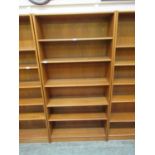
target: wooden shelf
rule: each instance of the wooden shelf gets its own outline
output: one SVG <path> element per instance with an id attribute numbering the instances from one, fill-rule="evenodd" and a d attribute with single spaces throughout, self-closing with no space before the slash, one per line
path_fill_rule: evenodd
<path id="1" fill-rule="evenodd" d="M 47 130 L 45 129 L 20 129 L 19 132 L 20 142 L 47 142 L 48 140 Z"/>
<path id="2" fill-rule="evenodd" d="M 41 87 L 41 83 L 38 81 L 30 81 L 26 82 L 20 82 L 19 84 L 19 88 L 40 88 Z"/>
<path id="3" fill-rule="evenodd" d="M 78 63 L 83 62 L 109 62 L 112 60 L 108 57 L 88 57 L 86 58 L 82 57 L 80 58 L 58 58 L 46 59 L 42 61 L 43 64 L 54 63 L 77 63 L 80 62 Z"/>
<path id="4" fill-rule="evenodd" d="M 132 102 L 130 103 L 135 102 L 135 96 L 133 95 L 114 95 L 112 98 L 112 103 L 129 103 Z"/>
<path id="5" fill-rule="evenodd" d="M 76 86 L 74 87 L 85 86 L 104 86 L 109 85 L 109 83 L 107 79 L 105 78 L 87 78 L 83 79 L 62 79 L 48 80 L 45 85 L 45 87 L 72 87 Z"/>
<path id="6" fill-rule="evenodd" d="M 112 37 L 99 37 L 95 38 L 71 38 L 57 39 L 39 39 L 39 42 L 61 42 L 74 41 L 90 41 L 93 40 L 91 41 L 95 40 L 93 41 L 98 40 L 111 40 L 114 38 Z"/>
<path id="7" fill-rule="evenodd" d="M 111 128 L 109 134 L 109 139 L 127 139 L 134 138 L 135 134 L 135 129 L 133 128 Z"/>
<path id="8" fill-rule="evenodd" d="M 35 48 L 21 48 L 20 47 L 19 52 L 34 52 L 35 50 Z"/>
<path id="9" fill-rule="evenodd" d="M 135 64 L 135 62 L 131 60 L 127 60 L 129 61 L 125 60 L 126 61 L 121 60 L 122 61 L 117 61 L 115 62 L 115 66 L 134 66 Z"/>
<path id="10" fill-rule="evenodd" d="M 116 48 L 135 48 L 135 45 L 131 45 L 125 44 L 127 45 L 117 45 Z"/>
<path id="11" fill-rule="evenodd" d="M 94 120 L 106 120 L 107 118 L 106 114 L 104 113 L 73 113 L 69 114 L 51 114 L 49 117 L 49 121 L 79 121 Z"/>
<path id="12" fill-rule="evenodd" d="M 52 141 L 55 140 L 65 139 L 74 138 L 97 138 L 104 139 L 105 137 L 105 132 L 104 128 L 60 128 L 56 129 L 53 129 L 51 135 Z"/>
<path id="13" fill-rule="evenodd" d="M 19 115 L 19 120 L 22 121 L 28 121 L 41 120 L 45 120 L 45 118 L 44 113 L 23 113 Z"/>
<path id="14" fill-rule="evenodd" d="M 135 118 L 134 113 L 124 112 L 125 113 L 119 112 L 121 113 L 113 113 L 111 114 L 111 118 L 110 122 L 134 122 L 135 120 Z"/>
<path id="15" fill-rule="evenodd" d="M 78 98 L 54 98 L 49 100 L 47 107 L 62 107 L 77 106 L 101 106 L 108 105 L 108 102 L 106 97 L 87 97 L 83 98 L 85 97 L 81 98 L 80 97 Z"/>
<path id="16" fill-rule="evenodd" d="M 26 99 L 27 98 L 23 99 L 19 99 L 19 105 L 22 106 L 38 106 L 43 105 L 43 99 L 41 98 L 30 98 Z"/>
<path id="17" fill-rule="evenodd" d="M 135 84 L 135 80 L 133 79 L 123 78 L 125 79 L 122 78 L 118 78 L 120 79 L 114 79 L 114 85 L 134 85 Z"/>
<path id="18" fill-rule="evenodd" d="M 19 67 L 19 69 L 38 69 L 38 68 L 37 64 L 20 64 Z"/>

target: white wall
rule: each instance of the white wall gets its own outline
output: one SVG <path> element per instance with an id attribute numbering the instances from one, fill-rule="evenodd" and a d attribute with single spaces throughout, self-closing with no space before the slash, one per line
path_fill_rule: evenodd
<path id="1" fill-rule="evenodd" d="M 135 6 L 134 1 L 130 0 L 124 0 L 124 2 L 117 2 L 113 1 L 107 2 L 102 2 L 99 0 L 54 0 L 50 1 L 47 5 L 42 6 L 38 6 L 34 5 L 27 0 L 19 0 L 19 14 L 26 14 L 31 13 L 40 14 L 44 14 L 51 13 L 49 14 L 62 13 L 66 13 L 90 12 L 102 12 L 120 10 L 134 10 L 135 8 Z"/>

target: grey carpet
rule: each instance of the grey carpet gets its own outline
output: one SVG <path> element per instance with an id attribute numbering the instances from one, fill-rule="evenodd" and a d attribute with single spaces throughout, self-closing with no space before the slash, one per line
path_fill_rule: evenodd
<path id="1" fill-rule="evenodd" d="M 19 154 L 22 155 L 134 155 L 134 141 L 132 140 L 119 140 L 115 141 L 107 141 L 109 142 L 103 141 L 99 141 L 81 142 L 60 142 L 48 143 L 44 143 L 20 144 L 19 149 Z"/>

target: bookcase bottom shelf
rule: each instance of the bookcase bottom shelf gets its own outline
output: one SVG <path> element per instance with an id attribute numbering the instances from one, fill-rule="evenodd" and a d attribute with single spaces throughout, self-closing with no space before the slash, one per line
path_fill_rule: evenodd
<path id="1" fill-rule="evenodd" d="M 51 135 L 51 141 L 79 141 L 84 140 L 82 141 L 87 140 L 105 140 L 105 132 L 104 128 L 56 128 L 58 129 L 53 129 Z"/>
<path id="2" fill-rule="evenodd" d="M 46 129 L 20 129 L 19 132 L 20 142 L 22 143 L 24 143 L 31 142 L 29 143 L 34 142 L 48 142 L 48 138 L 47 131 Z"/>
<path id="3" fill-rule="evenodd" d="M 135 137 L 135 129 L 133 128 L 111 128 L 110 130 L 109 139 L 112 139 L 110 140 L 115 139 L 119 139 L 117 140 L 122 139 L 134 139 Z"/>

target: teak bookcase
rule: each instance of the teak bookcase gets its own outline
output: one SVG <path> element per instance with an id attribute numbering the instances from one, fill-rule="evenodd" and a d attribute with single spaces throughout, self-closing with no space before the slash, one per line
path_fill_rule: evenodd
<path id="1" fill-rule="evenodd" d="M 30 15 L 23 15 L 19 17 L 19 53 L 19 81 L 20 79 L 19 86 L 19 90 L 20 88 L 19 95 L 20 99 L 19 100 L 19 113 L 20 111 L 19 119 L 19 123 L 20 131 L 19 129 L 20 142 L 46 141 L 48 141 L 48 131 L 46 119 L 46 108 L 44 102 L 43 91 L 41 82 L 39 65 L 34 33 L 32 18 Z"/>
<path id="2" fill-rule="evenodd" d="M 134 61 L 134 34 L 135 27 L 134 24 L 135 12 L 108 12 L 106 13 L 65 14 L 20 16 L 20 105 L 20 139 L 22 142 L 29 141 L 48 141 L 50 142 L 57 141 L 92 140 L 125 139 L 134 138 Z"/>

